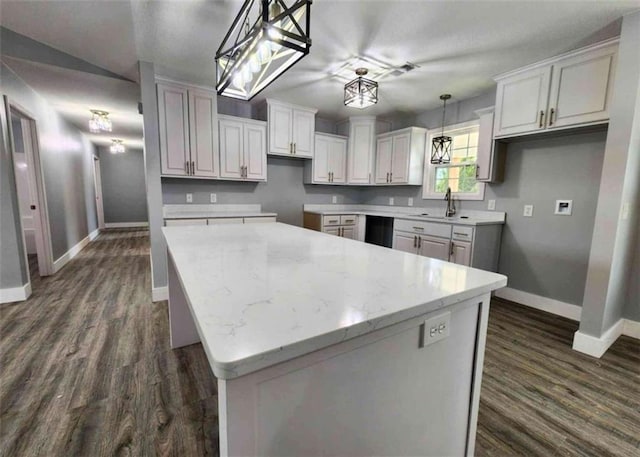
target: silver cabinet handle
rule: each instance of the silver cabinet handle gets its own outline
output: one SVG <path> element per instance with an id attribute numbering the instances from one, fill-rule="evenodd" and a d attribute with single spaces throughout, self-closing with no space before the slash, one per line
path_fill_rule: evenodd
<path id="1" fill-rule="evenodd" d="M 194 175 L 195 175 L 195 164 L 193 160 L 191 163 L 191 174 Z"/>
<path id="2" fill-rule="evenodd" d="M 393 177 L 392 172 L 390 172 L 389 175 L 389 181 L 391 184 Z"/>
<path id="3" fill-rule="evenodd" d="M 553 124 L 553 116 L 555 112 L 554 108 L 551 108 L 550 110 L 548 124 L 550 126 L 554 125 Z"/>
<path id="4" fill-rule="evenodd" d="M 293 153 L 294 155 L 297 154 L 297 143 L 293 143 Z"/>
<path id="5" fill-rule="evenodd" d="M 476 170 L 475 174 L 476 180 L 479 176 L 479 170 L 480 166 L 478 165 L 476 165 Z"/>
<path id="6" fill-rule="evenodd" d="M 185 161 L 185 172 L 188 176 L 189 174 L 189 168 L 188 161 Z"/>
<path id="7" fill-rule="evenodd" d="M 386 181 L 388 184 L 389 180 L 389 172 L 387 172 L 386 175 Z"/>
<path id="8" fill-rule="evenodd" d="M 414 235 L 414 240 L 413 247 L 416 248 L 417 246 L 417 236 Z"/>
<path id="9" fill-rule="evenodd" d="M 540 113 L 539 128 L 542 128 L 544 126 L 543 119 L 544 115 L 544 111 L 542 110 L 541 109 Z"/>
<path id="10" fill-rule="evenodd" d="M 423 231 L 424 229 L 424 227 L 414 226 L 413 228 L 414 230 L 418 230 Z"/>
<path id="11" fill-rule="evenodd" d="M 455 243 L 451 242 L 450 245 L 450 258 L 454 256 L 454 251 Z"/>
<path id="12" fill-rule="evenodd" d="M 418 247 L 420 250 L 421 246 L 421 238 L 420 236 L 416 237 L 418 238 Z"/>

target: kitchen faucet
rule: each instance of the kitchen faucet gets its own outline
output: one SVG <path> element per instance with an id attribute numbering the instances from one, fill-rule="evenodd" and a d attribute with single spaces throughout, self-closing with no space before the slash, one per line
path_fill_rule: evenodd
<path id="1" fill-rule="evenodd" d="M 447 206 L 446 210 L 445 217 L 451 217 L 455 215 L 456 213 L 455 203 L 451 194 L 451 189 L 452 188 L 448 187 L 444 198 L 447 202 Z"/>

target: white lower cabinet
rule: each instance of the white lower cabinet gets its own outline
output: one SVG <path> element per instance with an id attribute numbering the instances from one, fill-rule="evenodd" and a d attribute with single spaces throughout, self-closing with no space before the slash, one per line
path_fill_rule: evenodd
<path id="1" fill-rule="evenodd" d="M 472 244 L 469 242 L 453 240 L 450 245 L 450 256 L 449 261 L 458 264 L 467 266 L 471 266 L 471 258 Z"/>
<path id="2" fill-rule="evenodd" d="M 419 254 L 428 257 L 444 260 L 450 260 L 450 251 L 451 241 L 447 239 L 422 235 L 418 237 Z"/>
<path id="3" fill-rule="evenodd" d="M 266 126 L 264 122 L 226 116 L 219 116 L 220 144 L 220 177 L 246 181 L 265 181 L 267 177 L 266 148 Z"/>
<path id="4" fill-rule="evenodd" d="M 276 223 L 276 216 L 255 216 L 253 217 L 235 217 L 231 218 L 227 217 L 205 218 L 179 219 L 165 219 L 165 226 L 182 226 L 205 225 L 219 225 L 236 224 L 267 223 Z"/>
<path id="5" fill-rule="evenodd" d="M 328 234 L 345 238 L 364 241 L 364 235 L 359 235 L 359 216 L 352 214 L 321 215 L 316 213 L 308 213 L 304 212 L 304 227 L 310 229 L 322 232 Z"/>

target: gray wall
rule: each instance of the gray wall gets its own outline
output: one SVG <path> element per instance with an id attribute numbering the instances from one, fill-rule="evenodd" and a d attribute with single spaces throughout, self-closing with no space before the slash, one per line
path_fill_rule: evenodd
<path id="1" fill-rule="evenodd" d="M 97 227 L 92 157 L 96 148 L 74 127 L 67 122 L 38 94 L 14 74 L 9 68 L 2 64 L 1 69 L 2 93 L 26 110 L 35 118 L 39 134 L 40 154 L 47 196 L 54 261 L 64 254 Z"/>
<path id="2" fill-rule="evenodd" d="M 636 234 L 634 259 L 630 273 L 630 279 L 626 305 L 624 311 L 623 317 L 640 322 L 640 226 L 639 226 Z"/>
<path id="3" fill-rule="evenodd" d="M 274 212 L 278 213 L 278 221 L 299 226 L 302 226 L 302 208 L 305 203 L 331 203 L 333 194 L 338 196 L 338 203 L 359 203 L 361 189 L 351 187 L 312 185 L 303 185 L 303 174 L 304 160 L 274 157 L 268 157 L 267 175 L 268 183 L 254 183 L 232 182 L 201 180 L 190 180 L 175 178 L 162 178 L 163 200 L 165 204 L 186 204 L 186 193 L 193 193 L 193 203 L 210 203 L 210 193 L 216 193 L 218 203 L 227 204 L 237 204 L 260 203 L 264 211 Z"/>
<path id="4" fill-rule="evenodd" d="M 123 154 L 111 154 L 108 147 L 100 147 L 99 151 L 103 201 L 105 223 L 148 222 L 145 182 L 144 158 L 142 150 L 127 149 Z"/>

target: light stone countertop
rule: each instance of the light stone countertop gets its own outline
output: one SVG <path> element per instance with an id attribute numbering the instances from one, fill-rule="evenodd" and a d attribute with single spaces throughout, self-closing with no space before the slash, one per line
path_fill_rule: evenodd
<path id="1" fill-rule="evenodd" d="M 164 219 L 191 219 L 214 218 L 230 218 L 253 217 L 277 217 L 277 213 L 269 212 L 262 212 L 260 204 L 169 204 L 163 206 L 163 215 Z"/>
<path id="2" fill-rule="evenodd" d="M 340 342 L 506 286 L 507 278 L 501 275 L 279 223 L 250 225 L 163 227 L 163 231 L 200 336 L 214 373 L 219 379 L 231 379 Z"/>

